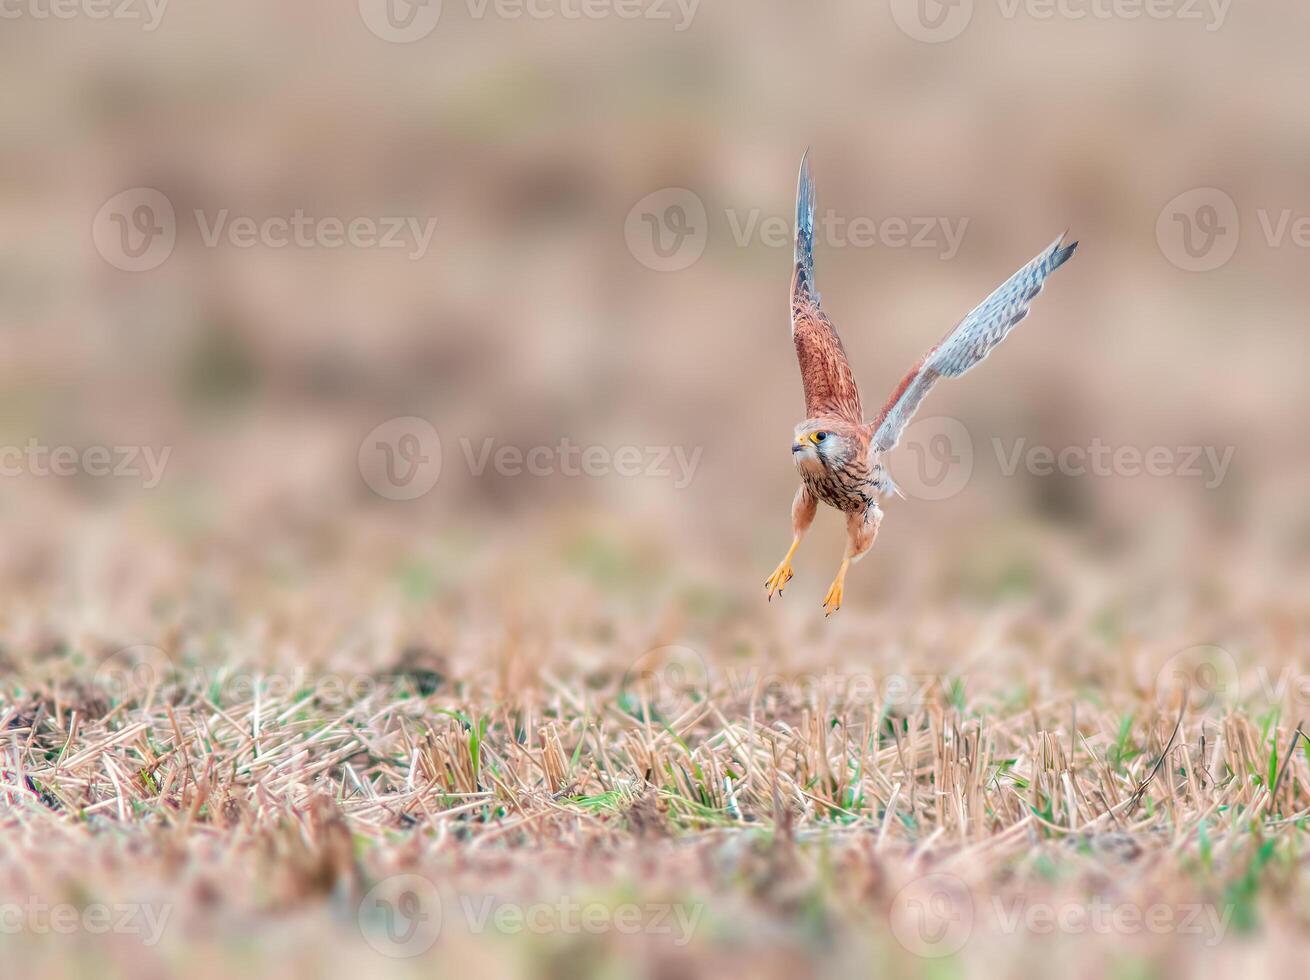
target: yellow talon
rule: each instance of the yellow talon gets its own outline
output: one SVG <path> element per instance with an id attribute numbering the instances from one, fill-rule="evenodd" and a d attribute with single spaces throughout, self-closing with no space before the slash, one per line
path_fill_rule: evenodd
<path id="1" fill-rule="evenodd" d="M 793 572 L 789 563 L 785 559 L 765 583 L 770 602 L 775 592 L 781 596 L 783 589 L 793 576 Z"/>
<path id="2" fill-rule="evenodd" d="M 841 607 L 843 592 L 843 586 L 840 580 L 833 582 L 823 602 L 826 611 L 825 615 L 830 615 Z"/>
<path id="3" fill-rule="evenodd" d="M 785 557 L 771 576 L 766 580 L 765 585 L 767 596 L 770 602 L 775 592 L 781 595 L 783 589 L 793 576 L 790 562 L 800 542 L 800 537 L 796 535 Z"/>
<path id="4" fill-rule="evenodd" d="M 849 561 L 843 561 L 836 578 L 832 584 L 823 602 L 825 610 L 825 616 L 829 616 L 841 607 L 843 595 L 844 579 L 849 567 Z"/>

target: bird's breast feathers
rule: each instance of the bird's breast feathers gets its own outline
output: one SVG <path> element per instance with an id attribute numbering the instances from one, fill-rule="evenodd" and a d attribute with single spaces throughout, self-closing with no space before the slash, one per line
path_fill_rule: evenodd
<path id="1" fill-rule="evenodd" d="M 862 511 L 874 505 L 885 494 L 896 490 L 879 463 L 869 464 L 868 459 L 833 467 L 797 462 L 802 479 L 812 495 L 818 500 L 840 511 L 848 513 Z"/>

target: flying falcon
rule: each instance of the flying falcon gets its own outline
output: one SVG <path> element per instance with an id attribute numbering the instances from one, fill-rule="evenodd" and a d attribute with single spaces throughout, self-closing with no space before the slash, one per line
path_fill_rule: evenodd
<path id="1" fill-rule="evenodd" d="M 1016 273 L 970 313 L 905 376 L 877 416 L 866 421 L 858 389 L 838 333 L 821 308 L 813 271 L 815 204 L 814 183 L 806 153 L 798 181 L 795 259 L 791 291 L 792 333 L 800 367 L 807 418 L 795 428 L 791 454 L 802 481 L 792 504 L 793 541 L 785 557 L 765 583 L 769 600 L 794 577 L 790 562 L 821 501 L 846 515 L 847 542 L 841 565 L 823 603 L 828 615 L 841 607 L 846 572 L 872 547 L 883 515 L 878 499 L 896 489 L 882 466 L 881 457 L 895 446 L 920 403 L 939 378 L 961 376 L 987 356 L 1028 313 L 1032 300 L 1040 293 L 1047 278 L 1073 254 L 1078 242 L 1065 245 L 1062 236 Z"/>

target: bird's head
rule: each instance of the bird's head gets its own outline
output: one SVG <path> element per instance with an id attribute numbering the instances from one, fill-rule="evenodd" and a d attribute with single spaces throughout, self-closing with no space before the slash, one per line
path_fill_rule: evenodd
<path id="1" fill-rule="evenodd" d="M 793 459 L 798 469 L 815 473 L 825 470 L 830 471 L 840 468 L 857 456 L 861 448 L 861 435 L 858 427 L 843 419 L 820 417 L 806 420 L 797 426 L 794 432 L 792 447 Z"/>

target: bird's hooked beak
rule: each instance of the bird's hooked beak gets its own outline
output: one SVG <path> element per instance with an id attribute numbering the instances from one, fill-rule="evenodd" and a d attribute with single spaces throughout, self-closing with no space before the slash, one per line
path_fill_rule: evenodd
<path id="1" fill-rule="evenodd" d="M 793 462 L 800 469 L 810 472 L 816 472 L 823 468 L 823 463 L 814 444 L 806 439 L 794 439 L 792 445 Z"/>

